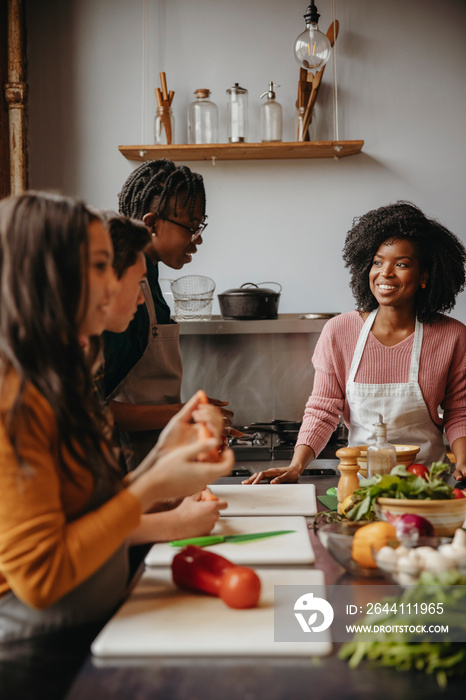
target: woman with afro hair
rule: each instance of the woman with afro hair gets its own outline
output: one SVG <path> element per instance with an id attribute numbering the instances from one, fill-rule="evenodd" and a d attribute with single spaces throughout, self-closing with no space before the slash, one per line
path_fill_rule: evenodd
<path id="1" fill-rule="evenodd" d="M 456 236 L 435 220 L 427 218 L 414 204 L 401 201 L 369 212 L 355 221 L 345 240 L 343 259 L 351 275 L 350 285 L 356 301 L 357 310 L 337 316 L 327 322 L 316 346 L 313 358 L 315 377 L 312 394 L 307 403 L 291 464 L 287 467 L 267 470 L 254 475 L 245 483 L 257 483 L 264 477 L 272 479 L 272 483 L 298 480 L 306 466 L 318 456 L 336 427 L 341 413 L 349 430 L 348 445 L 369 444 L 375 442 L 375 427 L 380 413 L 387 425 L 389 442 L 393 444 L 416 444 L 421 448 L 416 460 L 429 466 L 431 462 L 445 459 L 444 431 L 455 457 L 455 479 L 466 478 L 466 325 L 444 314 L 454 307 L 457 295 L 465 286 L 466 250 Z"/>

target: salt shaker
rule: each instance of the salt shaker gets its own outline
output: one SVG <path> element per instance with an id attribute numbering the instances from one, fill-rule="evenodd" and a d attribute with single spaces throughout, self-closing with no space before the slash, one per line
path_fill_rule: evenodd
<path id="1" fill-rule="evenodd" d="M 239 143 L 248 141 L 248 91 L 235 83 L 233 87 L 229 88 L 226 92 L 228 96 L 227 101 L 227 115 L 228 141 L 231 143 Z"/>

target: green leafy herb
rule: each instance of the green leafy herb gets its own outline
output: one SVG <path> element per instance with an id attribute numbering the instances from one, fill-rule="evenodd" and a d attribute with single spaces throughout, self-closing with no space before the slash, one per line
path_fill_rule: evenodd
<path id="1" fill-rule="evenodd" d="M 450 471 L 450 465 L 441 462 L 432 463 L 428 479 L 409 473 L 405 465 L 396 465 L 388 475 L 376 475 L 369 479 L 361 480 L 359 488 L 353 494 L 353 505 L 346 510 L 346 516 L 352 520 L 371 520 L 374 516 L 374 503 L 380 497 L 403 499 L 418 499 L 431 500 L 452 499 L 453 487 L 447 484 L 441 477 Z"/>
<path id="2" fill-rule="evenodd" d="M 321 511 L 316 514 L 313 521 L 313 528 L 314 534 L 317 534 L 318 529 L 322 522 L 326 524 L 339 523 L 343 521 L 344 517 L 335 511 L 327 510 L 329 511 Z"/>
<path id="3" fill-rule="evenodd" d="M 449 677 L 464 674 L 466 670 L 466 642 L 446 642 L 410 641 L 407 634 L 407 641 L 394 640 L 395 633 L 386 632 L 379 641 L 361 641 L 356 634 L 354 639 L 341 647 L 339 657 L 348 661 L 351 668 L 357 667 L 363 659 L 385 666 L 391 666 L 399 670 L 416 670 L 435 675 L 439 686 L 445 687 Z M 374 623 L 387 626 L 418 624 L 419 618 L 414 618 L 412 622 L 406 614 L 409 602 L 414 610 L 416 603 L 442 603 L 443 607 L 442 624 L 448 624 L 450 634 L 455 630 L 461 630 L 461 636 L 466 635 L 466 576 L 456 571 L 446 571 L 439 575 L 423 572 L 418 584 L 405 590 L 399 598 L 386 598 L 381 601 L 385 610 L 403 610 L 403 613 L 391 612 L 378 615 L 376 621 L 373 615 L 367 617 L 360 623 L 370 625 Z M 399 604 L 404 603 L 404 607 Z"/>

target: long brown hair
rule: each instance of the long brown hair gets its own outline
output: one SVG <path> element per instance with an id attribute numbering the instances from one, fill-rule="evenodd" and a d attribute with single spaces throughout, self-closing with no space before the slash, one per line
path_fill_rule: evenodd
<path id="1" fill-rule="evenodd" d="M 19 388 L 13 404 L 4 410 L 3 420 L 20 465 L 25 467 L 15 429 L 19 418 L 27 420 L 28 411 L 25 405 L 26 384 L 31 383 L 49 403 L 57 421 L 61 468 L 70 475 L 64 456 L 64 451 L 95 476 L 96 484 L 104 481 L 117 487 L 117 473 L 112 448 L 103 435 L 101 410 L 93 392 L 90 374 L 78 337 L 78 310 L 81 297 L 87 298 L 87 275 L 82 273 L 88 263 L 88 229 L 91 222 L 99 219 L 82 202 L 61 196 L 36 192 L 27 192 L 18 196 L 11 196 L 0 202 L 0 391 L 6 376 L 13 369 L 19 377 Z"/>

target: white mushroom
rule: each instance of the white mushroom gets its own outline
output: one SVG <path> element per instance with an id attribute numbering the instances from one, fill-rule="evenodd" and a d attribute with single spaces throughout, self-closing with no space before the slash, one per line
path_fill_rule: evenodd
<path id="1" fill-rule="evenodd" d="M 408 556 L 410 551 L 411 550 L 403 545 L 398 546 L 395 551 L 398 558 L 402 557 L 403 556 Z"/>
<path id="2" fill-rule="evenodd" d="M 397 567 L 397 557 L 396 550 L 389 546 L 384 546 L 377 552 L 376 557 L 376 562 L 378 567 L 384 571 L 393 572 Z"/>
<path id="3" fill-rule="evenodd" d="M 455 532 L 452 543 L 452 547 L 456 549 L 466 551 L 466 531 L 459 527 Z"/>
<path id="4" fill-rule="evenodd" d="M 409 585 L 416 583 L 417 579 L 417 577 L 403 572 L 401 572 L 396 575 L 395 579 L 399 584 L 400 585 L 404 586 Z"/>
<path id="5" fill-rule="evenodd" d="M 437 551 L 431 547 L 427 546 L 421 546 L 416 548 L 416 555 L 423 565 L 426 557 L 430 556 L 432 552 L 433 552 Z"/>
<path id="6" fill-rule="evenodd" d="M 466 566 L 466 549 L 460 548 L 455 548 L 453 544 L 445 544 L 439 546 L 438 551 L 445 556 L 455 561 L 458 566 Z"/>
<path id="7" fill-rule="evenodd" d="M 424 557 L 424 570 L 428 571 L 432 573 L 439 573 L 446 570 L 456 568 L 455 561 L 436 550 L 431 548 L 431 552 L 426 554 Z"/>
<path id="8" fill-rule="evenodd" d="M 410 576 L 415 577 L 419 575 L 422 569 L 418 558 L 417 562 L 415 557 L 407 556 L 403 556 L 398 559 L 398 572 L 410 575 Z"/>

